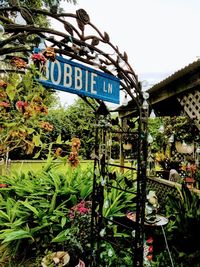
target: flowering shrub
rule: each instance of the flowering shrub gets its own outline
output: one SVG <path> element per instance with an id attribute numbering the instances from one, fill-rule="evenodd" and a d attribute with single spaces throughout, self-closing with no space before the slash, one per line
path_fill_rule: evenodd
<path id="1" fill-rule="evenodd" d="M 192 163 L 187 163 L 189 164 L 183 164 L 181 168 L 182 171 L 184 171 L 187 177 L 195 178 L 195 175 L 197 171 L 197 167 L 196 164 Z"/>
<path id="2" fill-rule="evenodd" d="M 86 254 L 88 253 L 87 250 L 89 249 L 90 239 L 91 216 L 91 211 L 92 203 L 93 202 L 89 201 L 82 200 L 82 201 L 71 208 L 69 212 L 69 217 L 71 221 L 71 229 L 72 233 L 74 230 L 74 236 L 78 242 L 84 250 Z"/>

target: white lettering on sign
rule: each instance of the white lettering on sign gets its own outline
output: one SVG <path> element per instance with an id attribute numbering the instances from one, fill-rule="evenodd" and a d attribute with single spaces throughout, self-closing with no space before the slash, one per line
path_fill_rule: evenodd
<path id="1" fill-rule="evenodd" d="M 70 88 L 72 87 L 74 82 L 74 89 L 77 90 L 83 90 L 87 92 L 89 92 L 93 94 L 97 94 L 97 87 L 96 89 L 97 82 L 96 80 L 98 76 L 98 74 L 87 71 L 89 70 L 84 70 L 79 67 L 74 67 L 66 63 L 63 64 L 63 72 L 62 70 L 62 66 L 58 60 L 55 60 L 57 61 L 51 63 L 47 60 L 46 67 L 46 78 L 47 80 L 51 80 L 52 83 L 56 85 L 61 85 L 65 87 Z"/>
<path id="2" fill-rule="evenodd" d="M 93 94 L 97 94 L 97 91 L 95 91 L 94 86 L 96 84 L 95 77 L 97 77 L 97 74 L 95 73 L 91 73 L 91 93 Z"/>
<path id="3" fill-rule="evenodd" d="M 119 80 L 108 75 L 92 69 L 85 66 L 60 57 L 58 57 L 54 62 L 48 61 L 46 63 L 46 68 L 45 77 L 40 77 L 39 81 L 45 86 L 55 88 L 55 89 L 75 93 L 80 94 L 115 103 L 119 103 Z"/>
<path id="4" fill-rule="evenodd" d="M 75 89 L 80 90 L 82 89 L 82 71 L 79 67 L 75 67 Z"/>
<path id="5" fill-rule="evenodd" d="M 51 73 L 50 71 L 51 75 L 51 80 L 55 85 L 59 85 L 61 81 L 61 69 L 60 62 L 56 60 L 56 61 L 52 63 L 51 68 Z M 53 69 L 55 69 L 55 65 L 57 65 L 57 80 L 55 80 L 54 74 L 55 70 Z"/>
<path id="6" fill-rule="evenodd" d="M 104 80 L 103 87 L 103 91 L 106 93 L 112 94 L 112 84 L 108 83 L 107 87 L 106 88 L 106 83 Z"/>
<path id="7" fill-rule="evenodd" d="M 68 64 L 64 64 L 64 67 L 63 80 L 64 81 L 63 84 L 65 87 L 71 87 L 72 85 L 72 67 Z"/>

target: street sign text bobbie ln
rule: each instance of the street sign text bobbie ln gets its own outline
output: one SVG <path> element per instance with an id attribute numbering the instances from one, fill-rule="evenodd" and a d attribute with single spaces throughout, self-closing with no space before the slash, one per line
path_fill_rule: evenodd
<path id="1" fill-rule="evenodd" d="M 46 70 L 45 77 L 41 77 L 39 80 L 43 86 L 53 88 L 59 90 L 90 97 L 103 100 L 109 102 L 115 103 L 119 104 L 119 89 L 120 83 L 119 79 L 114 76 L 104 73 L 81 64 L 66 59 L 60 56 L 57 56 L 55 62 L 47 61 L 46 66 Z"/>

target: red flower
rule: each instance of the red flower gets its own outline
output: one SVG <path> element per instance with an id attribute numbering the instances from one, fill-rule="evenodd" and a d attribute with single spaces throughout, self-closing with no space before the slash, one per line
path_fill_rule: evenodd
<path id="1" fill-rule="evenodd" d="M 146 241 L 147 246 L 148 244 L 152 244 L 153 242 L 153 238 L 151 237 L 149 237 Z"/>
<path id="2" fill-rule="evenodd" d="M 153 246 L 149 246 L 148 251 L 150 253 L 154 252 L 153 251 Z"/>
<path id="3" fill-rule="evenodd" d="M 6 184 L 0 184 L 0 188 L 5 188 L 9 186 Z"/>
<path id="4" fill-rule="evenodd" d="M 16 108 L 21 111 L 24 112 L 26 107 L 28 106 L 28 103 L 20 100 L 16 102 Z"/>
<path id="5" fill-rule="evenodd" d="M 39 53 L 38 54 L 34 54 L 31 56 L 31 60 L 32 59 L 34 63 L 39 62 L 43 64 L 45 64 L 46 60 L 46 59 L 43 54 Z"/>

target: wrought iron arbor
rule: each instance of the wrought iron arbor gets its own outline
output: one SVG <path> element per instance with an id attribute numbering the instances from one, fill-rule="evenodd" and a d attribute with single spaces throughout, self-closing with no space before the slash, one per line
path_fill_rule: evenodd
<path id="1" fill-rule="evenodd" d="M 136 205 L 136 218 L 135 222 L 130 229 L 135 231 L 135 236 L 132 237 L 129 247 L 131 248 L 135 266 L 143 266 L 144 211 L 146 192 L 146 169 L 147 147 L 147 117 L 146 110 L 142 109 L 143 97 L 137 77 L 130 65 L 128 61 L 128 57 L 126 53 L 121 53 L 118 48 L 111 43 L 109 36 L 106 32 L 102 33 L 91 23 L 90 18 L 86 11 L 82 9 L 77 10 L 76 14 L 66 13 L 57 13 L 56 9 L 51 11 L 31 8 L 19 4 L 11 6 L 5 5 L 0 6 L 0 23 L 2 36 L 0 42 L 0 58 L 5 62 L 9 62 L 10 58 L 18 56 L 24 58 L 28 58 L 34 47 L 37 47 L 43 38 L 47 47 L 53 47 L 56 53 L 71 60 L 82 62 L 84 64 L 92 66 L 104 72 L 115 76 L 120 79 L 120 88 L 124 93 L 129 95 L 135 104 L 135 113 L 137 128 L 133 134 L 134 138 L 137 143 L 137 147 L 136 194 L 126 188 L 120 187 L 116 189 L 125 191 L 129 194 L 133 194 L 133 200 Z M 94 111 L 97 119 L 96 128 L 96 143 L 94 159 L 93 205 L 92 218 L 91 261 L 91 266 L 98 266 L 99 252 L 99 243 L 106 237 L 102 234 L 102 230 L 110 223 L 125 226 L 118 221 L 106 218 L 103 214 L 103 206 L 105 203 L 105 192 L 110 190 L 115 187 L 110 181 L 112 177 L 108 167 L 113 165 L 109 161 L 109 157 L 107 147 L 108 135 L 111 131 L 109 119 L 109 113 L 103 101 L 97 99 L 95 105 L 90 102 L 87 97 L 80 95 L 91 107 Z M 38 15 L 42 15 L 47 18 L 54 19 L 58 25 L 57 29 L 42 27 L 36 23 Z M 23 25 L 19 24 L 16 19 L 20 15 L 23 19 Z M 115 167 L 126 168 L 123 166 L 113 166 Z M 108 240 L 108 242 L 113 242 L 113 240 Z M 13 71 L 12 68 L 7 71 Z M 124 135 L 124 132 L 119 133 Z"/>

